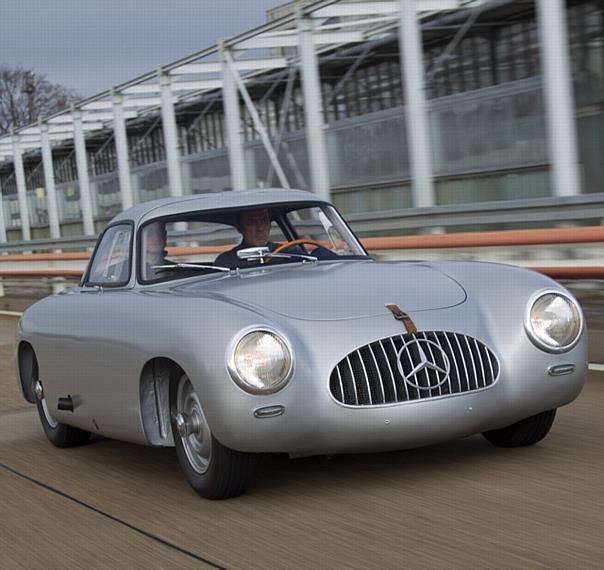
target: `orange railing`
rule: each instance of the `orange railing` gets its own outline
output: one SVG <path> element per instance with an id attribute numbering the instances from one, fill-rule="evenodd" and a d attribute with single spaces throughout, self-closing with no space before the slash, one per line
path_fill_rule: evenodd
<path id="1" fill-rule="evenodd" d="M 420 235 L 389 237 L 375 237 L 363 239 L 363 244 L 369 252 L 465 248 L 504 247 L 519 247 L 526 246 L 604 243 L 604 226 L 591 227 L 544 229 L 465 233 Z M 9 278 L 32 278 L 57 277 L 80 278 L 83 272 L 83 268 L 67 268 L 63 267 L 15 269 L 1 269 L 3 263 L 46 263 L 54 265 L 64 262 L 87 262 L 90 252 L 76 252 L 74 253 L 48 253 L 12 255 L 0 256 L 0 277 Z M 546 267 L 532 267 L 532 269 L 558 279 L 604 279 L 604 266 L 548 266 Z M 198 246 L 196 247 L 171 247 L 167 249 L 171 256 L 181 256 L 194 254 L 215 255 L 229 248 L 222 246 Z"/>

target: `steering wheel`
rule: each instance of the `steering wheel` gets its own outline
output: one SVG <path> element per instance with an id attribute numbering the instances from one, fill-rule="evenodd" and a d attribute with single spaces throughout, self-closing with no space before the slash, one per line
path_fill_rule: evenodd
<path id="1" fill-rule="evenodd" d="M 304 244 L 309 244 L 314 245 L 318 247 L 324 248 L 325 246 L 319 242 L 311 239 L 306 239 L 298 239 L 285 242 L 278 246 L 272 253 L 280 253 L 288 248 Z"/>

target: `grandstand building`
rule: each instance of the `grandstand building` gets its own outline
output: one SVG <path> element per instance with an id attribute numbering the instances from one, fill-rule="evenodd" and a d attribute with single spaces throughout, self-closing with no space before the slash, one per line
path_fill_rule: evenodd
<path id="1" fill-rule="evenodd" d="M 384 14 L 353 12 L 333 17 L 335 2 L 303 2 L 305 11 L 316 9 L 315 34 L 345 33 L 355 40 L 315 45 L 321 99 L 315 107 L 325 151 L 329 196 L 343 213 L 391 212 L 408 208 L 568 196 L 603 192 L 604 171 L 604 0 L 566 0 L 564 12 L 570 60 L 572 114 L 577 153 L 577 182 L 564 189 L 555 183 L 548 113 L 555 96 L 543 77 L 543 40 L 536 0 L 459 1 L 458 9 L 423 11 L 419 18 L 423 51 L 423 92 L 425 96 L 433 187 L 422 202 L 413 184 L 415 132 L 410 132 L 398 24 L 388 7 L 401 0 L 373 3 L 384 7 Z M 237 113 L 227 118 L 229 102 L 220 81 L 221 49 L 209 50 L 204 88 L 192 90 L 173 102 L 175 126 L 172 136 L 167 126 L 170 120 L 161 84 L 157 89 L 164 99 L 135 108 L 133 94 L 153 93 L 152 77 L 84 101 L 80 107 L 0 139 L 0 181 L 5 237 L 7 241 L 52 237 L 62 236 L 95 233 L 125 205 L 173 195 L 174 180 L 181 180 L 183 194 L 283 185 L 285 179 L 291 187 L 316 190 L 316 174 L 308 132 L 308 98 L 299 50 L 293 43 L 276 46 L 266 41 L 247 44 L 265 59 L 287 59 L 287 66 L 259 66 L 241 77 L 254 108 L 246 103 L 243 91 L 235 101 Z M 268 28 L 239 37 L 240 46 L 257 38 L 286 38 L 294 19 L 304 15 L 294 1 L 268 12 Z M 63 123 L 73 125 L 72 132 L 51 137 L 52 170 L 44 163 L 43 132 Z M 199 60 L 201 52 L 171 66 L 171 78 Z M 121 140 L 114 113 L 122 98 L 126 140 Z M 85 152 L 78 148 L 77 125 L 83 125 Z M 238 156 L 229 141 L 242 137 Z M 266 138 L 278 161 L 271 160 Z M 48 203 L 54 198 L 56 213 Z"/>

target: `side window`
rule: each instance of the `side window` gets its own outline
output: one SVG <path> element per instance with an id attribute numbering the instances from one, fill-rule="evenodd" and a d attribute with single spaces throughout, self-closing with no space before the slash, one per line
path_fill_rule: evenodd
<path id="1" fill-rule="evenodd" d="M 132 233 L 132 226 L 128 224 L 118 224 L 107 229 L 104 233 L 91 264 L 89 275 L 86 284 L 113 286 L 123 285 L 128 282 L 130 274 L 130 257 Z"/>

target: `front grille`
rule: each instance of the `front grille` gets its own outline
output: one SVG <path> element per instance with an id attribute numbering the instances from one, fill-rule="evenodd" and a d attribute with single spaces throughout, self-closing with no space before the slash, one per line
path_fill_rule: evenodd
<path id="1" fill-rule="evenodd" d="M 330 377 L 330 390 L 336 401 L 353 406 L 366 406 L 431 399 L 435 397 L 470 392 L 491 386 L 498 379 L 499 365 L 496 357 L 483 343 L 471 337 L 456 333 L 438 331 L 434 332 L 421 332 L 385 338 L 366 345 L 351 353 L 338 363 Z"/>

